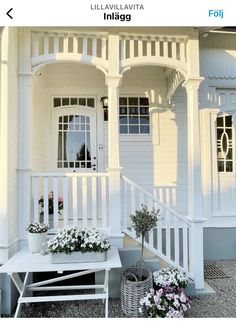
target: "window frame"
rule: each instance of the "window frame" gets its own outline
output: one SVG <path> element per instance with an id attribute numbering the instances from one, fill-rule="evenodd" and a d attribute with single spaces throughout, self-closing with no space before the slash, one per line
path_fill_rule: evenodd
<path id="1" fill-rule="evenodd" d="M 54 95 L 51 97 L 52 103 L 52 118 L 53 140 L 53 159 L 51 164 L 53 168 L 56 168 L 58 172 L 72 172 L 73 170 L 81 172 L 90 172 L 94 168 L 78 168 L 64 167 L 58 168 L 58 153 L 59 123 L 59 116 L 77 115 L 86 116 L 90 116 L 90 132 L 91 158 L 97 156 L 96 145 L 97 138 L 96 137 L 97 130 L 96 107 L 96 98 L 93 96 L 87 95 L 89 96 L 82 96 L 85 97 L 94 98 L 94 103 L 95 107 L 90 107 L 77 105 L 71 106 L 63 106 L 54 108 L 53 103 L 53 99 L 56 97 L 83 97 L 76 95 Z M 94 125 L 94 130 L 93 128 Z"/>
<path id="2" fill-rule="evenodd" d="M 119 99 L 119 134 L 122 136 L 150 136 L 151 134 L 151 121 L 150 106 L 149 97 L 145 96 L 146 95 L 134 94 L 130 94 L 128 95 L 124 94 L 120 94 Z M 139 132 L 137 132 L 133 133 L 129 132 L 130 127 L 129 118 L 131 116 L 135 116 L 137 114 L 132 114 L 130 115 L 128 109 L 130 106 L 128 103 L 129 98 L 137 98 L 138 100 L 138 105 L 133 106 L 138 108 L 137 118 L 138 116 L 138 123 L 133 124 L 133 126 L 138 126 L 139 130 Z M 140 127 L 143 126 L 147 126 L 149 127 L 149 131 L 145 133 L 140 132 Z M 120 130 L 121 125 L 126 126 L 127 124 L 128 132 L 123 134 Z M 140 107 L 148 108 L 148 114 L 140 114 Z M 148 117 L 148 123 L 144 124 L 145 123 L 140 123 L 140 117 L 143 117 L 141 116 Z M 140 98 L 143 98 L 148 100 L 148 105 L 141 105 L 140 102 Z M 123 115 L 127 117 L 127 123 L 120 123 L 120 119 Z M 120 99 L 123 98 L 127 99 L 127 101 L 126 105 L 121 105 L 120 103 Z M 121 114 L 120 112 L 120 108 L 122 108 L 122 107 L 127 109 L 127 110 L 126 114 Z"/>
<path id="3" fill-rule="evenodd" d="M 228 111 L 222 111 L 220 112 L 219 112 L 216 118 L 216 147 L 217 157 L 216 155 L 217 161 L 217 173 L 220 175 L 230 175 L 235 174 L 235 136 L 234 113 L 236 112 Z M 222 147 L 222 138 L 225 133 L 226 133 L 228 138 L 227 130 L 231 130 L 231 139 L 229 139 L 227 143 L 228 149 L 232 149 L 232 159 L 226 158 L 225 152 L 222 158 L 219 158 L 217 154 L 221 152 L 217 150 Z M 227 161 L 232 162 L 232 170 L 230 171 L 226 171 L 226 165 Z M 231 126 L 226 126 L 226 119 L 224 119 L 228 116 L 231 116 Z M 222 127 L 217 125 L 218 118 L 223 118 L 223 123 Z M 223 171 L 219 170 L 219 161 L 223 161 L 224 169 Z M 218 139 L 218 132 L 219 128 L 222 132 L 221 139 Z"/>

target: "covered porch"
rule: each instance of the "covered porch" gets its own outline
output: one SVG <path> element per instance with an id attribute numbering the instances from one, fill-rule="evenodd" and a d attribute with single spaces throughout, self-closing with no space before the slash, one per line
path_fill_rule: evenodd
<path id="1" fill-rule="evenodd" d="M 202 233 L 203 221 L 199 133 L 198 88 L 202 80 L 199 76 L 198 57 L 198 40 L 193 31 L 190 35 L 114 33 L 110 31 L 98 33 L 94 31 L 90 32 L 52 30 L 22 29 L 19 36 L 21 40 L 19 84 L 21 90 L 19 94 L 19 150 L 18 185 L 20 189 L 18 199 L 19 235 L 23 246 L 25 237 L 25 226 L 30 221 L 43 221 L 49 224 L 52 231 L 70 224 L 95 227 L 108 232 L 114 245 L 121 247 L 124 233 L 135 238 L 135 234 L 130 227 L 129 215 L 142 204 L 160 209 L 161 219 L 156 230 L 150 233 L 146 240 L 146 246 L 152 251 L 168 263 L 185 270 L 190 278 L 194 279 L 196 288 L 200 289 L 204 288 L 203 269 L 203 240 Z M 121 141 L 120 127 L 126 131 L 131 131 L 125 123 L 120 124 L 120 97 L 149 98 L 151 138 L 153 159 L 158 142 L 154 125 L 158 126 L 158 112 L 171 106 L 171 100 L 181 83 L 185 87 L 187 98 L 187 176 L 188 180 L 187 217 L 161 201 L 160 194 L 154 194 L 155 182 L 153 178 L 158 175 L 155 162 L 152 166 L 152 181 L 145 186 L 140 179 L 138 183 L 126 176 L 126 168 L 122 170 Z M 59 140 L 58 131 L 54 137 L 56 127 L 65 126 L 68 109 L 73 116 L 74 128 L 78 122 L 78 127 L 87 127 L 85 138 L 85 150 L 89 149 L 90 154 L 85 153 L 85 160 L 74 160 L 71 167 L 65 164 L 72 161 L 59 158 L 60 153 L 57 148 Z M 132 72 L 141 67 L 151 73 L 151 67 L 161 76 L 156 88 L 144 83 L 141 96 L 133 80 L 132 86 L 128 87 L 128 81 L 136 76 Z M 79 85 L 75 86 L 72 79 L 67 82 L 63 69 L 68 67 L 76 70 L 76 64 L 83 64 Z M 104 116 L 100 101 L 103 96 L 108 96 L 108 121 L 104 121 Z M 78 101 L 72 106 L 72 99 L 79 96 L 75 95 L 78 90 L 87 101 L 85 106 Z M 52 191 L 53 212 L 50 213 L 48 196 Z M 88 104 L 88 98 L 94 98 L 94 107 Z M 63 210 L 59 209 L 58 200 L 63 199 Z M 53 105 L 59 97 L 61 105 Z M 58 124 L 54 123 L 54 115 L 58 118 Z M 146 125 L 139 122 L 139 130 Z M 39 138 L 45 132 L 49 137 Z M 41 83 L 46 73 L 48 78 Z M 42 197 L 44 205 L 38 203 Z M 63 98 L 71 100 L 63 103 Z M 75 112 L 76 107 L 80 109 L 79 113 Z M 53 75 L 53 70 L 57 70 L 57 74 Z M 88 144 L 88 132 L 91 136 Z M 60 114 L 60 107 L 65 111 Z M 91 140 L 93 134 L 96 141 Z M 143 157 L 138 154 L 137 159 Z M 50 88 L 54 81 L 55 86 Z"/>

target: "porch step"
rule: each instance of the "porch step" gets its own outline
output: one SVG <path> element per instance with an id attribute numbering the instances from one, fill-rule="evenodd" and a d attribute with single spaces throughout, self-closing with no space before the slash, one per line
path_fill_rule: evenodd
<path id="1" fill-rule="evenodd" d="M 131 237 L 126 234 L 125 235 L 123 242 L 124 249 L 131 248 L 131 249 L 135 248 L 140 250 L 141 253 L 141 247 L 140 243 Z M 155 254 L 151 251 L 144 247 L 144 258 L 147 259 L 158 259 L 159 264 L 160 268 L 166 267 L 170 266 L 165 261 L 161 259 Z M 139 256 L 140 258 L 140 254 L 139 252 Z M 159 269 L 154 269 L 157 270 Z"/>
<path id="2" fill-rule="evenodd" d="M 131 237 L 127 235 L 126 234 L 123 241 L 124 243 L 124 249 L 120 254 L 121 260 L 123 255 L 124 259 L 124 264 L 126 261 L 131 263 L 132 261 L 134 264 L 136 259 L 138 259 L 139 260 L 141 249 L 140 243 Z M 146 248 L 144 248 L 144 254 L 145 262 L 147 266 L 152 272 L 160 269 L 165 267 L 169 267 L 169 264 L 164 261 L 157 256 L 149 250 Z M 193 296 L 208 296 L 215 295 L 216 293 L 213 288 L 211 288 L 204 280 L 204 289 L 200 290 L 195 290 L 195 285 L 193 280 L 189 279 L 189 282 L 187 287 L 185 290 L 186 295 Z M 126 249 L 133 250 L 133 256 L 131 253 L 127 253 Z"/>
<path id="3" fill-rule="evenodd" d="M 120 257 L 122 265 L 122 268 L 131 267 L 131 266 L 135 266 L 136 264 L 140 259 L 141 248 L 137 247 L 133 248 L 123 248 L 119 250 Z M 144 255 L 144 262 L 147 268 L 152 271 L 156 271 L 160 269 L 161 268 L 160 264 L 160 260 L 156 257 L 152 255 L 151 257 L 146 255 Z"/>

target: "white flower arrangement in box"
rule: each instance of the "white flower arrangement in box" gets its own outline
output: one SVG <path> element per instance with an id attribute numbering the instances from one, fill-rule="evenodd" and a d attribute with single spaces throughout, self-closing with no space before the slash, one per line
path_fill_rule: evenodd
<path id="1" fill-rule="evenodd" d="M 104 261 L 106 252 L 110 249 L 111 245 L 107 235 L 100 232 L 96 229 L 80 228 L 75 226 L 73 227 L 68 227 L 61 230 L 50 240 L 48 242 L 48 247 L 49 251 L 52 255 L 52 262 L 80 262 L 84 260 L 78 259 L 83 255 L 84 255 L 83 259 L 85 259 L 84 262 L 93 261 Z M 73 257 L 68 257 L 70 255 Z M 69 259 L 68 261 L 65 259 Z"/>

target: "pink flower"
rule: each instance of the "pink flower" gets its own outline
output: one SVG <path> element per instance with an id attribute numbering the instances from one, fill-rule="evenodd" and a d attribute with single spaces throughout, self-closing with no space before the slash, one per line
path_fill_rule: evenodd
<path id="1" fill-rule="evenodd" d="M 62 196 L 58 196 L 58 202 L 63 202 L 63 197 Z"/>
<path id="2" fill-rule="evenodd" d="M 182 292 L 180 296 L 180 301 L 184 303 L 186 302 L 186 297 L 184 293 Z"/>

